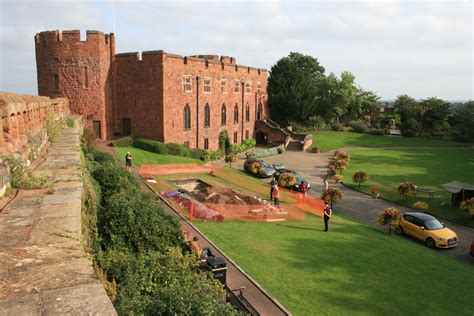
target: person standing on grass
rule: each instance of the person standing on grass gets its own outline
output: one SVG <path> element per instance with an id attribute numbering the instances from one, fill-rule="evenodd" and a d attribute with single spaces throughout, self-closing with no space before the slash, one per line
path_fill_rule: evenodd
<path id="1" fill-rule="evenodd" d="M 329 201 L 325 201 L 324 212 L 324 221 L 325 227 L 324 231 L 327 232 L 328 230 L 328 222 L 332 215 L 332 210 L 329 204 Z"/>
<path id="2" fill-rule="evenodd" d="M 126 156 L 125 154 L 125 159 L 126 169 L 129 170 L 131 169 L 132 165 L 132 154 L 129 152 L 127 152 Z"/>
<path id="3" fill-rule="evenodd" d="M 299 187 L 299 189 L 301 193 L 301 201 L 303 204 L 306 200 L 308 190 L 308 186 L 306 182 L 304 181 L 302 181 Z"/>
<path id="4" fill-rule="evenodd" d="M 273 194 L 275 186 L 277 186 L 278 183 L 277 182 L 274 177 L 270 183 L 271 187 L 270 192 L 270 201 L 273 201 Z"/>
<path id="5" fill-rule="evenodd" d="M 273 191 L 274 205 L 279 208 L 279 204 L 280 192 L 278 186 L 279 185 L 275 185 Z"/>

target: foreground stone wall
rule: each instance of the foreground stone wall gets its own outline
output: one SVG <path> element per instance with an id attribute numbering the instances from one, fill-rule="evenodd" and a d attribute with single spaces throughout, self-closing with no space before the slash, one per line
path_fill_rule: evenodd
<path id="1" fill-rule="evenodd" d="M 48 140 L 47 127 L 47 122 L 62 119 L 69 114 L 69 104 L 68 100 L 63 98 L 53 99 L 46 97 L 0 92 L 0 156 L 12 156 L 20 159 L 28 165 L 34 160 Z M 8 181 L 5 182 L 7 169 L 1 163 L 0 157 L 0 196 L 2 196 L 7 185 Z"/>
<path id="2" fill-rule="evenodd" d="M 81 122 L 77 122 L 75 128 L 66 128 L 51 145 L 35 172 L 35 175 L 45 174 L 48 178 L 48 190 L 22 190 L 3 210 L 0 217 L 0 315 L 116 315 L 114 308 L 103 287 L 94 272 L 83 247 L 81 212 L 84 189 L 80 149 Z"/>

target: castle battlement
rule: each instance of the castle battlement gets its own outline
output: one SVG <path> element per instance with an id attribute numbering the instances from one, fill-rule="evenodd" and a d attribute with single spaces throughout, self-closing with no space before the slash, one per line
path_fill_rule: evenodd
<path id="1" fill-rule="evenodd" d="M 245 71 L 248 73 L 255 72 L 259 75 L 262 73 L 267 73 L 266 69 L 252 67 L 236 64 L 236 60 L 235 57 L 214 55 L 197 55 L 185 56 L 177 54 L 168 53 L 162 50 L 155 50 L 151 51 L 135 52 L 119 53 L 114 56 L 119 59 L 120 62 L 151 62 L 158 61 L 157 56 L 161 62 L 165 58 L 181 59 L 184 65 L 191 65 L 194 63 L 201 63 L 205 68 L 209 68 L 209 64 L 220 65 L 224 70 L 224 67 L 233 67 L 236 72 L 241 71 Z"/>
<path id="2" fill-rule="evenodd" d="M 45 46 L 59 43 L 68 44 L 79 43 L 84 45 L 102 43 L 109 46 L 112 37 L 114 37 L 114 33 L 106 34 L 102 32 L 94 30 L 86 30 L 86 40 L 84 41 L 81 40 L 81 34 L 80 30 L 54 30 L 52 31 L 46 31 L 40 32 L 35 35 L 35 41 L 36 45 L 40 45 L 40 44 Z"/>

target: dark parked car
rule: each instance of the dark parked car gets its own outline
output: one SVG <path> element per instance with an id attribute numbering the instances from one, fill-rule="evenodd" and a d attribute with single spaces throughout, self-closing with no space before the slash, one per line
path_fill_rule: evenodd
<path id="1" fill-rule="evenodd" d="M 252 157 L 247 159 L 244 163 L 244 170 L 248 173 L 260 178 L 267 178 L 272 177 L 275 173 L 276 171 L 269 165 L 262 160 L 260 160 Z M 259 163 L 263 168 L 260 172 L 255 175 L 250 172 L 250 168 L 253 163 L 255 163 L 255 162 Z"/>
<path id="2" fill-rule="evenodd" d="M 307 183 L 308 189 L 310 189 L 310 183 L 303 178 L 300 174 L 295 171 L 291 169 L 286 168 L 283 164 L 273 164 L 274 169 L 276 170 L 275 175 L 275 179 L 278 181 L 281 174 L 285 173 L 289 173 L 293 174 L 296 178 L 296 183 L 292 186 L 286 188 L 296 191 L 299 191 L 299 186 L 301 183 L 303 181 Z"/>

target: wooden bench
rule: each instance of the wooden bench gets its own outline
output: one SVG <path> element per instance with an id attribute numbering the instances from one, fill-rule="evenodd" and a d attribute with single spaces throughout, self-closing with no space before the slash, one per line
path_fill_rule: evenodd
<path id="1" fill-rule="evenodd" d="M 435 197 L 433 197 L 436 192 L 436 191 L 426 188 L 418 186 L 414 185 L 416 186 L 414 186 L 417 192 L 421 192 L 429 194 L 430 198 L 431 199 Z"/>

